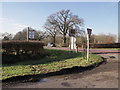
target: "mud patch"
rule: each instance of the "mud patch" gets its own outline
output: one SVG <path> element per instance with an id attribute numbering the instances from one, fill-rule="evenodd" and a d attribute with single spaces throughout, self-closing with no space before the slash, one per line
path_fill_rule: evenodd
<path id="1" fill-rule="evenodd" d="M 114 56 L 109 56 L 109 58 L 117 58 Z"/>
<path id="2" fill-rule="evenodd" d="M 72 85 L 67 82 L 63 82 L 60 84 L 66 87 L 70 87 Z"/>

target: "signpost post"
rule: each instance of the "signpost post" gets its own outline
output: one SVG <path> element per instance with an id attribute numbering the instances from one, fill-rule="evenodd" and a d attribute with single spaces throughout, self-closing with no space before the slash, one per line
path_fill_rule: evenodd
<path id="1" fill-rule="evenodd" d="M 34 30 L 30 30 L 28 26 L 27 33 L 27 42 L 30 38 L 31 39 L 33 40 L 35 35 L 35 31 Z"/>
<path id="2" fill-rule="evenodd" d="M 87 28 L 87 62 L 89 59 L 89 42 L 90 40 L 89 39 L 91 35 L 92 31 L 92 29 Z"/>
<path id="3" fill-rule="evenodd" d="M 76 40 L 75 36 L 76 32 L 75 29 L 71 29 L 69 32 L 70 40 L 70 51 L 72 49 L 76 49 L 76 43 L 75 45 Z"/>
<path id="4" fill-rule="evenodd" d="M 28 31 L 29 33 L 29 26 L 27 29 L 27 40 L 28 42 L 29 35 Z"/>

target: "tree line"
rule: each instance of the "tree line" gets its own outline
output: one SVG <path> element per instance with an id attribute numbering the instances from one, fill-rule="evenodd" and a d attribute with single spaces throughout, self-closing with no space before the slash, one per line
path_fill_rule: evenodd
<path id="1" fill-rule="evenodd" d="M 78 17 L 78 16 L 73 14 L 70 10 L 61 10 L 61 11 L 54 13 L 49 16 L 48 17 L 46 20 L 45 25 L 44 23 L 43 28 L 46 30 L 37 30 L 30 28 L 30 30 L 35 30 L 35 38 L 33 39 L 38 40 L 45 42 L 45 43 L 52 42 L 55 44 L 63 44 L 63 46 L 66 46 L 69 42 L 69 30 L 74 29 L 76 32 L 77 43 L 79 44 L 80 43 L 85 43 L 86 39 L 85 38 L 85 31 L 83 27 L 84 27 L 84 21 L 83 19 Z M 7 33 L 1 33 L 0 36 L 3 40 L 26 40 L 27 38 L 27 27 L 25 28 L 21 31 L 17 32 L 15 35 Z M 116 38 L 116 36 L 111 34 L 107 35 L 101 34 L 103 35 L 92 35 L 91 38 L 91 43 L 111 43 L 115 42 Z"/>

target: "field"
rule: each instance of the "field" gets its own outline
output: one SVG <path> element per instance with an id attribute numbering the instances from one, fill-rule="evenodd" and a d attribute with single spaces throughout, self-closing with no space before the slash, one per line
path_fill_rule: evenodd
<path id="1" fill-rule="evenodd" d="M 8 78 L 19 76 L 30 75 L 41 74 L 46 73 L 59 71 L 59 70 L 67 68 L 71 68 L 75 66 L 80 66 L 85 67 L 99 63 L 103 61 L 103 60 L 100 56 L 91 54 L 90 55 L 89 61 L 87 61 L 85 57 L 84 59 L 83 56 L 84 54 L 80 52 L 79 53 L 66 51 L 60 50 L 52 50 L 46 49 L 45 52 L 46 56 L 39 59 L 31 60 L 27 60 L 26 62 L 26 60 L 12 64 L 3 64 L 2 69 L 2 78 L 0 78 L 2 80 L 4 80 Z"/>

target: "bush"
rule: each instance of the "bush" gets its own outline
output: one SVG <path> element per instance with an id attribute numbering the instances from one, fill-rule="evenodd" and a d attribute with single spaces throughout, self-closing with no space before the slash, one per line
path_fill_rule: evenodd
<path id="1" fill-rule="evenodd" d="M 120 43 L 112 43 L 108 44 L 90 44 L 90 47 L 93 48 L 120 48 Z"/>
<path id="2" fill-rule="evenodd" d="M 2 41 L 2 61 L 3 65 L 5 63 L 11 63 L 16 62 L 22 60 L 33 59 L 41 56 L 45 53 L 43 53 L 44 51 L 43 46 L 44 44 L 39 41 Z"/>

